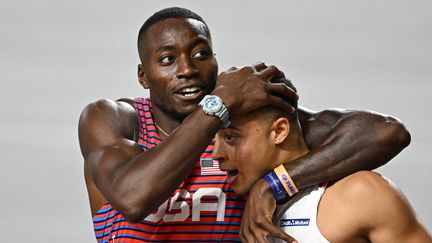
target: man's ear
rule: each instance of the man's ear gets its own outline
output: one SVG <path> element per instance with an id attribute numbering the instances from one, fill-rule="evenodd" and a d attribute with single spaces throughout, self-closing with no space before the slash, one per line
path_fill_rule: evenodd
<path id="1" fill-rule="evenodd" d="M 289 134 L 290 130 L 290 124 L 288 119 L 283 117 L 281 117 L 279 118 L 273 122 L 272 127 L 272 134 L 274 143 L 278 145 L 284 142 L 287 138 Z"/>
<path id="2" fill-rule="evenodd" d="M 149 89 L 149 86 L 147 78 L 143 67 L 141 63 L 140 65 L 139 63 L 137 73 L 139 83 L 141 83 L 139 84 L 145 88 L 145 89 Z"/>

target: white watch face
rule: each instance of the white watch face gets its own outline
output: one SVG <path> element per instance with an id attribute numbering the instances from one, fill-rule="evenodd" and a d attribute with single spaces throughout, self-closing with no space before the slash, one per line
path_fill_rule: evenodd
<path id="1" fill-rule="evenodd" d="M 217 97 L 209 97 L 209 98 L 205 100 L 205 108 L 207 111 L 208 112 L 214 114 L 219 111 L 222 107 L 223 104 L 221 100 Z"/>

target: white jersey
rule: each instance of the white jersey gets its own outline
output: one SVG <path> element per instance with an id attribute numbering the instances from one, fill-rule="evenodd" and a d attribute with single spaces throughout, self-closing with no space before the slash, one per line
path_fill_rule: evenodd
<path id="1" fill-rule="evenodd" d="M 315 185 L 303 190 L 298 193 L 288 202 L 277 207 L 276 212 L 273 218 L 273 223 L 289 235 L 295 238 L 300 243 L 310 243 L 321 242 L 330 243 L 320 232 L 317 225 L 317 213 L 320 200 L 325 190 L 325 186 L 321 186 Z M 284 242 L 283 240 L 277 239 L 270 236 L 268 241 L 273 243 L 280 242 Z"/>

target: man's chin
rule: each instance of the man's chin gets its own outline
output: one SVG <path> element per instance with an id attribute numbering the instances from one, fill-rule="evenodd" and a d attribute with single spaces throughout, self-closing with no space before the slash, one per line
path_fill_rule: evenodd
<path id="1" fill-rule="evenodd" d="M 198 103 L 191 103 L 184 105 L 179 105 L 175 112 L 177 117 L 182 117 L 183 119 L 189 115 L 198 108 Z"/>
<path id="2" fill-rule="evenodd" d="M 249 192 L 250 191 L 246 188 L 236 187 L 238 186 L 232 185 L 232 187 L 234 191 L 237 195 L 247 195 Z"/>
<path id="3" fill-rule="evenodd" d="M 192 105 L 184 106 L 180 106 L 174 107 L 168 112 L 171 117 L 177 120 L 182 121 L 195 110 L 198 106 L 198 104 L 190 104 Z"/>

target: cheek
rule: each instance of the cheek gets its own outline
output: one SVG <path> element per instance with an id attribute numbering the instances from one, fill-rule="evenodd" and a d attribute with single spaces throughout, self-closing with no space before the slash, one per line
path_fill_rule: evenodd
<path id="1" fill-rule="evenodd" d="M 275 152 L 274 150 L 274 146 L 269 145 L 268 141 L 264 137 L 262 134 L 258 134 L 257 139 L 254 139 L 254 143 L 251 143 L 248 147 L 247 151 L 244 151 L 244 156 L 242 159 L 245 165 L 241 165 L 245 167 L 244 169 L 248 171 L 248 174 L 252 175 L 256 178 L 257 177 L 262 177 L 267 171 L 269 166 L 272 162 L 273 156 Z"/>
<path id="2" fill-rule="evenodd" d="M 217 78 L 218 72 L 218 67 L 216 62 L 208 61 L 210 62 L 202 62 L 198 63 L 196 67 L 200 70 L 201 70 L 201 74 L 205 77 L 206 80 L 215 82 Z"/>
<path id="3" fill-rule="evenodd" d="M 172 81 L 175 77 L 175 71 L 173 67 L 171 66 L 167 67 L 156 65 L 154 65 L 154 67 L 150 73 L 146 76 L 151 80 L 152 86 L 152 88 L 159 90 L 165 90 L 171 83 L 172 85 Z"/>
<path id="4" fill-rule="evenodd" d="M 246 150 L 243 150 L 242 153 L 238 153 L 235 159 L 237 168 L 240 172 L 243 183 L 248 185 L 252 183 L 252 184 L 257 180 L 262 177 L 262 176 L 266 171 L 266 160 L 265 151 L 260 151 L 254 148 Z"/>
<path id="5" fill-rule="evenodd" d="M 235 191 L 241 194 L 247 194 L 252 187 L 255 183 L 258 180 L 262 177 L 260 172 L 258 168 L 254 167 L 248 167 L 248 169 L 245 169 L 239 174 L 238 179 L 235 184 L 233 184 Z"/>
<path id="6" fill-rule="evenodd" d="M 164 77 L 158 77 L 154 79 L 153 78 L 152 83 L 149 84 L 149 91 L 152 97 L 152 100 L 156 101 L 167 102 L 167 104 L 158 104 L 161 105 L 168 105 L 172 102 L 170 100 L 173 98 L 172 93 L 174 89 L 173 84 L 173 82 L 171 82 Z"/>

